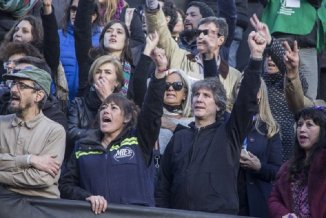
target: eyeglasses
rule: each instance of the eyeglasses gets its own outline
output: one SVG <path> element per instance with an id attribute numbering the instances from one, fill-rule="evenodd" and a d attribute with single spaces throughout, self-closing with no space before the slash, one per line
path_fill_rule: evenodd
<path id="1" fill-rule="evenodd" d="M 165 89 L 166 91 L 169 90 L 170 86 L 172 86 L 172 88 L 176 91 L 180 91 L 183 87 L 183 83 L 181 82 L 171 82 L 173 83 L 166 82 L 166 86 Z"/>
<path id="2" fill-rule="evenodd" d="M 19 81 L 13 81 L 9 84 L 9 88 L 11 88 L 15 86 L 16 84 L 17 88 L 17 89 L 21 90 L 30 89 L 38 91 L 40 90 L 34 87 Z"/>
<path id="3" fill-rule="evenodd" d="M 209 34 L 209 30 L 207 29 L 201 30 L 197 29 L 196 32 L 196 37 L 199 37 L 201 34 L 202 32 L 204 35 L 208 35 Z M 218 37 L 222 36 L 222 34 L 218 33 L 217 34 Z"/>
<path id="4" fill-rule="evenodd" d="M 78 7 L 76 6 L 70 6 L 69 9 L 71 13 L 76 13 Z"/>

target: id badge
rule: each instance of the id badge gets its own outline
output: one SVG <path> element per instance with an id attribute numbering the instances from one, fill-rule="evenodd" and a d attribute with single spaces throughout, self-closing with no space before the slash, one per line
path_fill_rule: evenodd
<path id="1" fill-rule="evenodd" d="M 285 7 L 292 8 L 300 8 L 300 0 L 284 0 L 285 6 Z"/>

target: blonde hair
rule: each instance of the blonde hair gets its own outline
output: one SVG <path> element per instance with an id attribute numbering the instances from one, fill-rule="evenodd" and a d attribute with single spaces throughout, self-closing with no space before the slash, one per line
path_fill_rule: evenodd
<path id="1" fill-rule="evenodd" d="M 273 116 L 271 112 L 268 98 L 268 94 L 267 87 L 264 81 L 261 78 L 261 84 L 259 92 L 260 92 L 259 111 L 256 118 L 257 118 L 255 125 L 256 130 L 260 133 L 263 134 L 259 129 L 259 127 L 262 122 L 266 124 L 267 133 L 267 137 L 270 138 L 274 136 L 275 134 L 279 132 L 279 127 Z"/>
<path id="2" fill-rule="evenodd" d="M 110 55 L 103 55 L 96 59 L 92 64 L 90 68 L 88 78 L 89 84 L 93 84 L 94 80 L 94 76 L 99 67 L 101 67 L 103 64 L 110 63 L 115 67 L 118 85 L 115 89 L 114 92 L 119 92 L 123 86 L 124 84 L 124 78 L 122 65 L 118 59 Z"/>
<path id="3" fill-rule="evenodd" d="M 103 20 L 105 24 L 112 20 L 112 18 L 117 11 L 118 7 L 118 4 L 120 0 L 107 0 L 106 3 L 105 8 L 106 6 L 106 8 L 105 12 L 103 16 Z M 128 7 L 128 3 L 127 2 L 123 0 L 124 4 L 123 8 L 124 7 Z"/>

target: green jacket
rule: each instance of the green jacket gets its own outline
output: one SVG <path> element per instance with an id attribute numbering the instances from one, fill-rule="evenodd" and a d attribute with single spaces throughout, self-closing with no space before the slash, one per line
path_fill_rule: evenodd
<path id="1" fill-rule="evenodd" d="M 317 50 L 320 51 L 325 47 L 325 41 L 326 19 L 326 0 L 323 0 L 320 7 L 317 9 L 312 6 L 307 0 L 300 0 L 300 7 L 286 7 L 285 4 L 286 1 L 281 2 L 280 0 L 270 0 L 265 9 L 262 16 L 262 21 L 266 23 L 272 33 L 278 32 L 299 35 L 306 35 L 311 33 L 316 22 L 320 22 L 321 25 L 317 25 Z"/>

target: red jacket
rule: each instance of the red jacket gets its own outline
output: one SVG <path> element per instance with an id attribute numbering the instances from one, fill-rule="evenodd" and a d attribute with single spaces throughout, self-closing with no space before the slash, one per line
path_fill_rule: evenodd
<path id="1" fill-rule="evenodd" d="M 311 165 L 308 178 L 308 201 L 310 209 L 311 214 L 313 218 L 326 218 L 326 149 L 322 149 L 315 157 Z M 269 210 L 269 217 L 274 218 L 278 218 L 283 216 L 289 213 L 293 213 L 292 196 L 290 185 L 290 183 L 288 180 L 289 166 L 289 162 L 285 162 L 282 166 L 277 175 L 277 179 L 275 183 L 271 194 L 269 198 L 268 204 Z"/>

